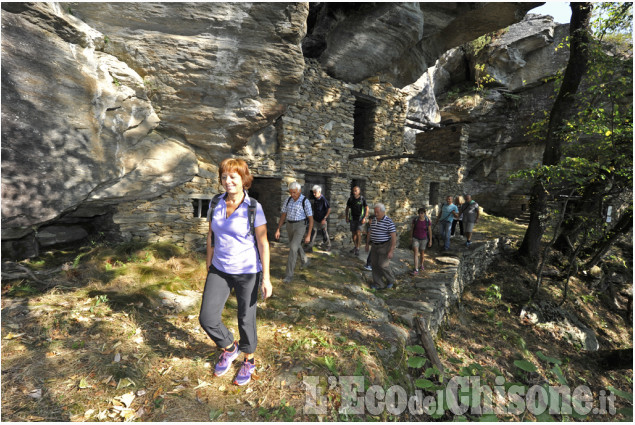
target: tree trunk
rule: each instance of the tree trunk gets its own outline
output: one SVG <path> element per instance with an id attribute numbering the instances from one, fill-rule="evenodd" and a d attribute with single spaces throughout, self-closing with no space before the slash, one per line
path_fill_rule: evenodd
<path id="1" fill-rule="evenodd" d="M 594 253 L 592 258 L 585 264 L 584 268 L 588 270 L 597 264 L 606 253 L 616 239 L 630 230 L 633 224 L 633 209 L 629 208 L 620 218 L 616 224 L 605 236 L 605 237 L 593 244 L 590 249 L 590 253 Z"/>
<path id="2" fill-rule="evenodd" d="M 570 57 L 564 75 L 561 87 L 550 114 L 542 162 L 543 166 L 558 164 L 562 153 L 562 140 L 558 131 L 565 123 L 574 105 L 575 98 L 580 82 L 588 67 L 589 52 L 588 45 L 591 39 L 590 32 L 591 3 L 579 3 L 574 2 L 570 4 L 572 11 L 570 26 Z M 536 180 L 532 188 L 530 203 L 530 218 L 529 225 L 519 251 L 520 255 L 528 259 L 534 267 L 539 263 L 540 242 L 545 229 L 544 218 L 547 214 L 547 198 L 548 194 L 541 181 Z"/>

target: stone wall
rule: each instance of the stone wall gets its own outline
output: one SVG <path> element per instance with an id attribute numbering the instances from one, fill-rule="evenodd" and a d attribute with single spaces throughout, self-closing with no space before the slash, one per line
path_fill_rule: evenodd
<path id="1" fill-rule="evenodd" d="M 267 179 L 267 185 L 259 184 L 257 197 L 263 204 L 269 225 L 269 236 L 279 219 L 281 206 L 288 196 L 286 189 L 290 182 L 309 183 L 303 190 L 306 194 L 314 179 L 319 178 L 326 187 L 325 193 L 331 204 L 332 212 L 329 218 L 329 232 L 335 243 L 349 243 L 350 235 L 344 216 L 345 206 L 354 181 L 364 187 L 363 193 L 369 204 L 382 201 L 401 232 L 409 228 L 409 223 L 418 208 L 429 204 L 430 183 L 435 182 L 441 195 L 461 193 L 462 169 L 456 161 L 434 161 L 426 158 L 425 141 L 419 143 L 417 151 L 404 145 L 403 136 L 408 107 L 407 94 L 391 85 L 372 78 L 356 84 L 346 83 L 329 77 L 315 60 L 308 59 L 299 97 L 273 125 L 254 135 L 245 147 L 233 155 L 247 160 L 257 181 Z M 132 238 L 147 238 L 152 241 L 168 240 L 178 244 L 203 246 L 207 229 L 205 220 L 193 217 L 192 198 L 209 198 L 219 191 L 215 165 L 202 163 L 199 158 L 199 172 L 193 180 L 151 201 L 121 204 L 113 219 L 126 236 Z M 356 114 L 356 103 L 372 107 L 362 115 Z M 355 140 L 355 133 L 367 134 L 367 140 Z M 453 157 L 464 154 L 459 142 Z"/>

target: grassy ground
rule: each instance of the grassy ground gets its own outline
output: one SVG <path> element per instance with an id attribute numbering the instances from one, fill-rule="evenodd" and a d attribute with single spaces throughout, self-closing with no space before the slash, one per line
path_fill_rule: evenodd
<path id="1" fill-rule="evenodd" d="M 166 244 L 126 244 L 115 247 L 99 246 L 46 254 L 41 258 L 21 263 L 35 271 L 62 266 L 62 270 L 40 283 L 28 278 L 2 281 L 2 421 L 217 421 L 410 420 L 429 419 L 408 413 L 349 416 L 339 415 L 340 393 L 326 382 L 319 381 L 329 407 L 326 416 L 304 415 L 306 396 L 302 381 L 305 376 L 365 376 L 366 385 L 404 385 L 404 377 L 419 378 L 420 369 L 405 367 L 405 357 L 384 365 L 377 350 L 386 346 L 382 336 L 363 323 L 348 321 L 311 307 L 311 300 L 324 299 L 337 303 L 350 295 L 342 289 L 349 285 L 365 287 L 360 278 L 361 261 L 349 255 L 313 253 L 311 268 L 297 272 L 295 281 L 281 288 L 287 251 L 283 245 L 272 248 L 272 270 L 275 296 L 259 305 L 259 346 L 257 354 L 257 375 L 247 387 L 235 387 L 231 382 L 237 370 L 217 379 L 211 375 L 218 353 L 198 324 L 199 299 L 187 310 L 178 312 L 161 305 L 161 290 L 201 292 L 206 274 L 203 256 Z M 466 292 L 461 307 L 453 314 L 436 341 L 442 362 L 452 374 L 473 363 L 499 369 L 504 375 L 519 376 L 513 362 L 522 357 L 540 366 L 539 373 L 551 382 L 555 378 L 536 357 L 537 350 L 560 359 L 566 379 L 573 384 L 583 382 L 593 388 L 615 388 L 632 393 L 630 373 L 600 374 L 584 353 L 544 332 L 520 323 L 517 313 L 532 276 L 509 260 L 502 261 Z M 603 342 L 612 347 L 632 346 L 632 327 L 617 313 L 606 308 L 600 297 L 580 299 L 589 292 L 582 283 L 574 285 L 569 306 L 582 310 L 588 322 L 606 333 Z M 524 228 L 484 216 L 480 235 L 499 235 L 515 230 L 522 235 Z M 230 298 L 224 314 L 225 322 L 236 335 L 235 301 Z M 545 297 L 558 296 L 557 285 L 546 285 Z M 491 282 L 498 283 L 502 298 L 491 297 Z M 620 408 L 631 406 L 620 399 Z"/>

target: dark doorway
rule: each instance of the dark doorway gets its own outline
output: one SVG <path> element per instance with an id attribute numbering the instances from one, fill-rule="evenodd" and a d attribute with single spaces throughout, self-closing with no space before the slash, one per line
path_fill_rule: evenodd
<path id="1" fill-rule="evenodd" d="M 282 193 L 282 179 L 278 178 L 263 178 L 255 177 L 249 190 L 249 196 L 256 198 L 263 208 L 267 221 L 267 234 L 269 240 L 273 240 L 280 216 Z"/>
<path id="2" fill-rule="evenodd" d="M 352 179 L 351 181 L 350 192 L 351 197 L 352 195 L 352 189 L 356 186 L 360 187 L 361 194 L 366 198 L 365 185 L 365 179 Z"/>

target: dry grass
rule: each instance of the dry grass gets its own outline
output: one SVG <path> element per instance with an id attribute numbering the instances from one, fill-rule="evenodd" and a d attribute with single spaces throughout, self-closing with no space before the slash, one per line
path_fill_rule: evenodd
<path id="1" fill-rule="evenodd" d="M 63 258 L 50 255 L 35 266 L 45 268 L 51 264 L 76 263 L 69 273 L 61 273 L 53 290 L 43 290 L 30 281 L 3 282 L 2 303 L 2 419 L 6 421 L 82 421 L 87 420 L 208 421 L 308 420 L 301 412 L 306 399 L 301 381 L 304 375 L 349 374 L 366 374 L 370 382 L 383 383 L 386 374 L 371 345 L 381 341 L 380 335 L 363 336 L 351 330 L 350 323 L 321 311 L 313 311 L 309 304 L 317 298 L 341 299 L 343 285 L 358 284 L 359 274 L 349 269 L 340 261 L 341 270 L 333 266 L 332 257 L 314 256 L 311 270 L 298 271 L 294 282 L 282 289 L 278 279 L 284 275 L 286 248 L 273 248 L 272 268 L 276 296 L 259 305 L 259 346 L 257 354 L 257 375 L 248 387 L 237 387 L 231 383 L 236 371 L 220 378 L 213 378 L 212 369 L 219 353 L 197 323 L 200 302 L 188 311 L 177 313 L 162 306 L 157 296 L 159 290 L 177 291 L 187 289 L 202 292 L 206 273 L 203 255 L 179 252 L 167 246 L 128 244 L 124 246 L 82 250 L 80 261 L 75 261 L 79 253 L 63 253 Z M 224 322 L 237 336 L 236 303 L 231 296 L 224 312 Z"/>
<path id="2" fill-rule="evenodd" d="M 405 414 L 397 418 L 365 416 L 347 418 L 337 414 L 338 393 L 321 382 L 330 409 L 324 418 L 302 414 L 306 396 L 302 383 L 304 376 L 364 375 L 368 384 L 390 385 L 403 382 L 409 370 L 403 366 L 404 357 L 384 365 L 377 352 L 386 345 L 382 334 L 363 323 L 347 320 L 312 306 L 317 299 L 336 301 L 351 296 L 344 289 L 349 285 L 361 285 L 358 260 L 346 255 L 312 254 L 312 267 L 297 272 L 293 284 L 282 286 L 287 250 L 284 246 L 273 246 L 271 263 L 275 297 L 259 304 L 259 344 L 255 380 L 246 387 L 235 387 L 231 382 L 236 371 L 216 379 L 211 371 L 219 354 L 198 323 L 198 305 L 179 313 L 162 306 L 156 294 L 160 289 L 202 291 L 206 274 L 203 255 L 179 251 L 175 246 L 129 244 L 117 247 L 100 247 L 72 252 L 49 254 L 29 266 L 42 269 L 63 264 L 77 264 L 55 277 L 55 287 L 47 289 L 27 280 L 2 282 L 2 421 L 202 421 L 417 420 Z M 504 262 L 466 292 L 461 312 L 452 316 L 438 343 L 444 365 L 452 369 L 450 357 L 500 368 L 502 372 L 516 373 L 511 363 L 520 356 L 536 361 L 533 353 L 538 350 L 568 360 L 567 377 L 577 382 L 581 379 L 602 389 L 609 384 L 626 391 L 631 385 L 627 376 L 616 374 L 602 375 L 590 369 L 584 355 L 547 334 L 518 324 L 516 309 L 527 292 L 524 281 L 531 276 L 513 264 Z M 632 344 L 632 328 L 597 301 L 582 305 L 587 320 L 604 320 L 611 325 L 605 329 L 614 347 Z M 515 231 L 514 227 L 484 215 L 481 232 L 500 235 L 504 229 Z M 483 295 L 491 281 L 500 282 L 504 300 L 497 307 Z M 235 301 L 230 297 L 224 313 L 225 322 L 236 335 Z M 571 299 L 578 299 L 584 288 L 575 288 Z M 526 349 L 518 348 L 519 337 L 525 341 Z M 495 321 L 486 313 L 495 308 Z"/>

